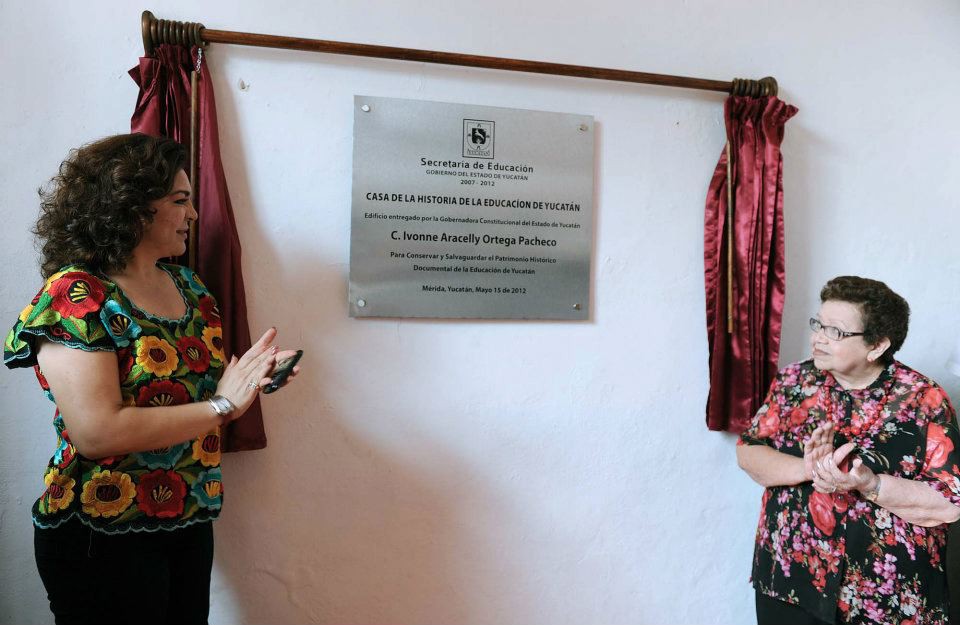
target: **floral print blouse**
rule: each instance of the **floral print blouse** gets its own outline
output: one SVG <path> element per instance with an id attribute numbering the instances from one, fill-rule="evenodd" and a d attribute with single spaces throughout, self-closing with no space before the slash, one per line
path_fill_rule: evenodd
<path id="1" fill-rule="evenodd" d="M 898 624 L 902 625 L 947 624 L 948 600 L 945 572 L 947 525 L 927 527 L 911 524 L 854 492 L 825 494 L 815 492 L 810 481 L 796 486 L 771 487 L 764 490 L 751 579 L 756 589 L 764 594 L 801 607 L 825 622 Z M 855 453 L 875 472 L 923 482 L 956 505 L 960 505 L 960 443 L 954 410 L 945 392 L 933 382 L 897 361 L 891 363 L 867 389 L 845 390 L 829 372 L 819 371 L 810 360 L 786 367 L 778 375 L 750 428 L 741 435 L 740 444 L 765 445 L 795 457 L 803 457 L 803 443 L 818 424 L 835 423 L 835 448 L 851 440 L 856 443 Z"/>
<path id="2" fill-rule="evenodd" d="M 156 317 L 138 309 L 115 283 L 81 265 L 68 266 L 54 274 L 20 315 L 4 344 L 4 362 L 9 368 L 33 366 L 42 390 L 56 403 L 35 357 L 41 338 L 86 351 L 116 352 L 123 405 L 144 407 L 177 405 L 207 399 L 213 395 L 224 366 L 221 320 L 215 300 L 192 270 L 175 265 L 157 264 L 174 280 L 187 308 L 180 320 Z M 64 421 L 57 409 L 53 418 L 57 446 L 44 475 L 45 490 L 32 508 L 34 523 L 41 528 L 56 527 L 74 516 L 95 530 L 112 533 L 167 530 L 217 518 L 222 500 L 220 433 L 218 429 L 174 446 L 97 459 L 81 456 L 72 444 Z"/>

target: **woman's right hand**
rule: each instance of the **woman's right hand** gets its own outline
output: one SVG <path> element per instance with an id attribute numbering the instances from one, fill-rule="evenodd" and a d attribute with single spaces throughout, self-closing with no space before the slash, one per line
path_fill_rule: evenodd
<path id="1" fill-rule="evenodd" d="M 818 463 L 822 464 L 825 459 L 832 456 L 834 449 L 833 445 L 834 427 L 832 422 L 815 427 L 810 437 L 804 446 L 804 454 L 803 459 L 805 476 L 808 481 L 812 481 L 818 472 Z"/>
<path id="2" fill-rule="evenodd" d="M 261 386 L 270 382 L 269 374 L 276 364 L 277 347 L 271 345 L 277 334 L 276 328 L 270 328 L 260 338 L 241 358 L 233 357 L 226 367 L 217 386 L 216 394 L 224 397 L 229 400 L 236 406 L 236 410 L 230 414 L 230 420 L 236 419 L 243 415 L 257 397 Z"/>

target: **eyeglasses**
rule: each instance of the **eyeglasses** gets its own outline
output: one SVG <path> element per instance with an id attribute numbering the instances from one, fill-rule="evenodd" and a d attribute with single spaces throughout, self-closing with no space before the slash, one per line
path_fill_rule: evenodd
<path id="1" fill-rule="evenodd" d="M 864 335 L 864 332 L 848 332 L 834 326 L 829 326 L 823 325 L 817 318 L 809 318 L 809 326 L 812 331 L 816 333 L 821 332 L 829 339 L 837 341 L 853 336 L 860 336 Z"/>

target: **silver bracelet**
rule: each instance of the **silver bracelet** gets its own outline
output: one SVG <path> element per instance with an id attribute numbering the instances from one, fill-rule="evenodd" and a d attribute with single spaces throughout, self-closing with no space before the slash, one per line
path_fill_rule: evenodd
<path id="1" fill-rule="evenodd" d="M 225 423 L 230 415 L 236 410 L 236 406 L 227 398 L 219 395 L 216 395 L 209 399 L 208 402 L 216 413 L 217 415 L 221 417 L 221 421 Z"/>

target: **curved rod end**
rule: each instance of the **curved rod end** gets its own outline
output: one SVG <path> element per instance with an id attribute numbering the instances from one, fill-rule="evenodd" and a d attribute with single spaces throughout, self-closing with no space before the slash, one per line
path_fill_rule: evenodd
<path id="1" fill-rule="evenodd" d="M 778 83 L 774 77 L 769 76 L 758 80 L 734 78 L 731 84 L 730 95 L 755 97 L 774 96 L 778 96 Z"/>
<path id="2" fill-rule="evenodd" d="M 151 25 L 156 22 L 156 19 L 152 12 L 148 10 L 143 10 L 141 17 L 141 27 L 144 52 L 144 56 L 152 56 L 154 52 L 154 48 L 151 33 Z"/>
<path id="3" fill-rule="evenodd" d="M 779 87 L 777 82 L 775 78 L 771 76 L 763 77 L 759 82 L 763 88 L 763 94 L 770 96 L 778 96 Z"/>
<path id="4" fill-rule="evenodd" d="M 153 56 L 156 45 L 165 44 L 180 45 L 188 48 L 196 46 L 202 47 L 206 45 L 202 39 L 203 24 L 193 22 L 186 22 L 158 19 L 150 11 L 144 10 L 141 17 L 141 25 L 145 56 Z"/>

